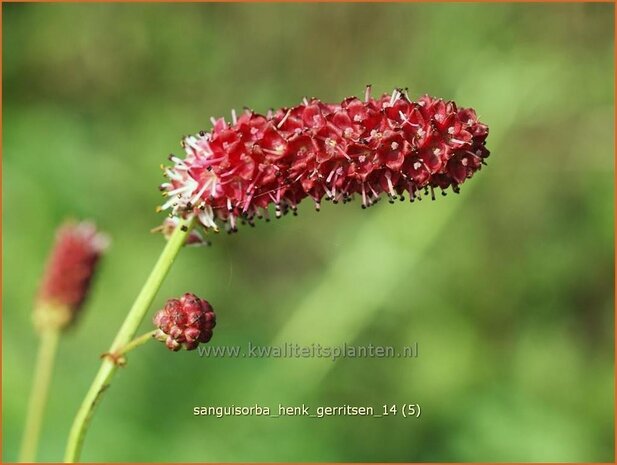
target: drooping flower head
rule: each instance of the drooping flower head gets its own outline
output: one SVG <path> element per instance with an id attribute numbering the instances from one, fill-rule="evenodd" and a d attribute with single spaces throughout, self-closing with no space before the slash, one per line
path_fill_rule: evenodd
<path id="1" fill-rule="evenodd" d="M 479 169 L 490 152 L 484 147 L 489 128 L 479 121 L 472 108 L 458 108 L 454 102 L 425 96 L 415 101 L 409 100 L 406 91 L 398 90 L 376 99 L 370 97 L 370 85 L 363 100 L 351 96 L 338 104 L 326 104 L 314 98 L 292 108 L 285 108 L 263 115 L 247 110 L 238 117 L 232 111 L 232 122 L 227 122 L 222 118 L 212 120 L 213 128 L 209 131 L 186 137 L 182 142 L 186 155 L 184 159 L 171 155 L 170 160 L 175 165 L 164 169 L 168 181 L 160 186 L 168 200 L 159 209 L 170 210 L 173 217 L 197 216 L 206 229 L 218 230 L 219 224 L 226 223 L 228 231 L 235 231 L 238 218 L 252 225 L 255 217 L 268 217 L 268 207 L 274 203 L 277 218 L 291 210 L 295 213 L 298 204 L 306 197 L 312 198 L 318 211 L 322 199 L 347 202 L 357 195 L 365 208 L 372 205 L 385 193 L 391 201 L 407 192 L 411 201 L 429 193 L 434 198 L 434 189 L 459 191 L 459 186 Z"/>
<path id="2" fill-rule="evenodd" d="M 216 316 L 211 306 L 206 300 L 202 299 L 191 293 L 186 293 L 179 299 L 169 299 L 163 308 L 155 314 L 153 321 L 158 329 L 154 336 L 165 344 L 171 351 L 177 351 L 183 348 L 187 350 L 194 350 L 201 343 L 206 343 L 211 339 L 216 322 Z"/>
<path id="3" fill-rule="evenodd" d="M 67 222 L 58 229 L 54 246 L 47 263 L 38 294 L 34 314 L 35 325 L 40 329 L 53 325 L 58 328 L 64 328 L 74 321 L 88 294 L 94 274 L 102 254 L 108 246 L 109 240 L 107 236 L 97 231 L 96 227 L 91 222 Z"/>

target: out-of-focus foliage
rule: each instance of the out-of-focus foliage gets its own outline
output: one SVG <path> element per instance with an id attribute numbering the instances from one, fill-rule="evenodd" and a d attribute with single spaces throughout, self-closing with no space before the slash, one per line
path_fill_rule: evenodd
<path id="1" fill-rule="evenodd" d="M 32 300 L 55 227 L 66 217 L 93 218 L 114 240 L 80 325 L 62 341 L 44 428 L 40 460 L 60 460 L 71 421 L 105 351 L 162 246 L 162 238 L 147 232 L 163 219 L 153 209 L 161 200 L 156 187 L 162 180 L 159 164 L 178 147 L 179 136 L 209 128 L 209 118 L 248 106 L 264 113 L 269 107 L 293 105 L 306 95 L 336 102 L 372 83 L 377 93 L 407 86 L 412 96 L 428 93 L 475 107 L 489 127 L 490 163 L 459 194 L 417 204 L 384 202 L 364 212 L 359 205 L 326 205 L 318 215 L 307 203 L 297 216 L 212 238 L 213 247 L 183 251 L 154 304 L 189 290 L 211 301 L 219 317 L 212 345 L 294 343 L 402 345 L 418 341 L 418 359 L 205 359 L 194 353 L 169 353 L 161 344 L 151 343 L 132 354 L 101 405 L 85 443 L 84 461 L 613 461 L 613 5 L 570 4 L 312 4 L 90 4 L 4 4 L 3 9 L 3 461 L 16 460 L 37 341 L 29 323 Z M 421 419 L 327 418 L 193 417 L 193 406 L 298 404 L 313 405 L 421 403 Z"/>

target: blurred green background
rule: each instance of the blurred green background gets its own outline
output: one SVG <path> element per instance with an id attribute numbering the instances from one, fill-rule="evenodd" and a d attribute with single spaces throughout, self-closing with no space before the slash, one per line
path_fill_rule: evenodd
<path id="1" fill-rule="evenodd" d="M 16 460 L 37 343 L 29 320 L 32 302 L 56 226 L 67 217 L 92 218 L 114 239 L 79 325 L 62 341 L 45 422 L 39 459 L 60 461 L 72 418 L 117 328 L 162 247 L 163 239 L 148 232 L 164 218 L 153 209 L 161 200 L 157 187 L 162 180 L 159 166 L 170 152 L 180 153 L 179 137 L 210 127 L 209 118 L 248 106 L 258 111 L 296 104 L 305 94 L 336 102 L 372 83 L 376 93 L 407 86 L 413 98 L 427 92 L 475 108 L 490 128 L 488 165 L 460 193 L 418 204 L 384 202 L 369 210 L 326 203 L 319 215 L 308 202 L 297 216 L 213 237 L 213 247 L 184 250 L 154 303 L 157 308 L 169 297 L 191 290 L 211 301 L 219 317 L 212 345 L 293 343 L 406 345 L 418 341 L 421 356 L 416 359 L 207 359 L 194 352 L 172 353 L 152 342 L 130 356 L 129 365 L 119 373 L 92 423 L 82 459 L 92 461 L 613 461 L 613 4 L 3 4 L 3 10 L 3 436 L 3 461 Z M 193 417 L 192 407 L 206 405 L 379 405 L 408 402 L 421 404 L 421 419 Z"/>

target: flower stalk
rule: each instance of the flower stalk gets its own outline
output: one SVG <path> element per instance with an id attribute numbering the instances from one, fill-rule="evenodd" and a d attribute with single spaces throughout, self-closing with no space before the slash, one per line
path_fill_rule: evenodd
<path id="1" fill-rule="evenodd" d="M 33 462 L 36 458 L 37 447 L 46 403 L 50 384 L 60 335 L 60 329 L 52 327 L 40 333 L 40 342 L 35 371 L 32 390 L 30 396 L 24 433 L 23 435 L 19 458 L 19 462 Z"/>
<path id="2" fill-rule="evenodd" d="M 115 355 L 121 357 L 125 355 L 129 352 L 146 343 L 150 340 L 154 339 L 156 334 L 156 330 L 152 330 L 134 339 L 118 351 Z"/>
<path id="3" fill-rule="evenodd" d="M 129 311 L 108 352 L 112 357 L 104 357 L 100 368 L 75 417 L 69 436 L 64 461 L 68 463 L 79 461 L 85 435 L 94 411 L 104 392 L 110 385 L 112 379 L 119 365 L 117 361 L 118 355 L 126 351 L 126 347 L 133 340 L 138 328 L 146 314 L 162 283 L 169 271 L 177 255 L 184 244 L 194 224 L 193 218 L 187 218 L 180 221 L 168 241 L 134 303 Z"/>

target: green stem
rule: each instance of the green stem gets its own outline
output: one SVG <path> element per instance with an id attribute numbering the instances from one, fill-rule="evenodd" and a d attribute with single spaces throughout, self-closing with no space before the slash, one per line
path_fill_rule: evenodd
<path id="1" fill-rule="evenodd" d="M 38 442 L 53 369 L 54 362 L 57 349 L 60 332 L 58 328 L 51 328 L 43 331 L 41 335 L 39 349 L 34 376 L 23 437 L 19 457 L 19 462 L 33 462 L 36 457 Z"/>
<path id="2" fill-rule="evenodd" d="M 194 223 L 194 219 L 188 219 L 180 222 L 169 239 L 159 258 L 126 317 L 111 346 L 109 353 L 114 354 L 121 350 L 131 341 L 148 310 L 153 300 L 192 227 Z M 109 386 L 118 366 L 110 357 L 105 357 L 99 370 L 77 413 L 70 432 L 64 460 L 71 463 L 79 460 L 84 437 L 95 408 L 103 393 Z"/>
<path id="3" fill-rule="evenodd" d="M 118 350 L 113 356 L 122 356 L 134 349 L 146 343 L 150 340 L 152 340 L 157 330 L 153 330 L 146 333 L 134 339 L 127 344 L 123 347 Z"/>

